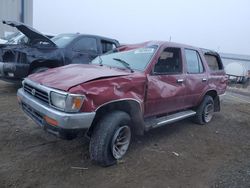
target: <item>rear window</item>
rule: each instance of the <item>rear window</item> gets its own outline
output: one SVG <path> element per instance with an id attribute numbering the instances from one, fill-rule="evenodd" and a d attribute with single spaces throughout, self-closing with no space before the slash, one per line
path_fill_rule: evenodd
<path id="1" fill-rule="evenodd" d="M 104 53 L 108 52 L 116 48 L 116 45 L 115 44 L 108 41 L 102 40 L 101 39 L 102 51 Z"/>
<path id="2" fill-rule="evenodd" d="M 209 67 L 211 71 L 217 71 L 222 69 L 223 68 L 220 62 L 219 62 L 217 57 L 213 55 L 207 54 L 205 54 L 205 58 Z"/>

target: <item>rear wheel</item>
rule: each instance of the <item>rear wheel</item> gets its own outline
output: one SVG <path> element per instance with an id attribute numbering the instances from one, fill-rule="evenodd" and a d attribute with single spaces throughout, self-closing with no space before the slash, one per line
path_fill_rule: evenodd
<path id="1" fill-rule="evenodd" d="M 130 117 L 127 113 L 120 111 L 115 111 L 105 115 L 97 124 L 94 129 L 91 137 L 90 144 L 90 156 L 91 160 L 98 164 L 102 166 L 109 166 L 115 164 L 117 160 L 121 159 L 126 153 L 128 149 L 131 140 Z"/>
<path id="2" fill-rule="evenodd" d="M 195 122 L 203 125 L 204 124 L 208 123 L 212 120 L 214 113 L 214 102 L 212 97 L 207 95 L 206 95 L 203 100 L 199 107 L 198 108 L 196 112 L 196 116 L 194 118 Z"/>

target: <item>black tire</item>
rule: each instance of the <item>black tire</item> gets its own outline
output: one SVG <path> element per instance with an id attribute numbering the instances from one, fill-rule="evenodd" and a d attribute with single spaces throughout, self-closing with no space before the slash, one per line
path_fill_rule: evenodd
<path id="1" fill-rule="evenodd" d="M 131 130 L 129 126 L 131 121 L 130 117 L 126 112 L 120 111 L 116 111 L 108 113 L 96 124 L 96 125 L 91 136 L 89 149 L 90 155 L 91 160 L 97 164 L 105 167 L 108 166 L 113 165 L 117 162 L 117 158 L 115 158 L 114 152 L 112 149 L 115 144 L 114 143 L 114 139 L 117 134 L 118 131 L 124 127 L 128 127 L 130 132 L 130 135 L 128 143 L 128 146 L 131 140 Z M 128 150 L 126 149 L 125 153 Z M 123 157 L 126 154 L 124 153 Z"/>
<path id="2" fill-rule="evenodd" d="M 32 73 L 30 74 L 43 72 L 49 69 L 48 67 L 39 67 L 34 69 L 30 72 Z"/>
<path id="3" fill-rule="evenodd" d="M 208 123 L 212 120 L 214 111 L 214 102 L 212 97 L 207 95 L 206 95 L 203 100 L 201 104 L 199 106 L 196 111 L 196 114 L 194 118 L 194 121 L 199 124 L 203 125 Z M 208 108 L 210 108 L 211 114 L 210 114 L 208 118 L 208 116 L 206 112 L 207 112 Z"/>

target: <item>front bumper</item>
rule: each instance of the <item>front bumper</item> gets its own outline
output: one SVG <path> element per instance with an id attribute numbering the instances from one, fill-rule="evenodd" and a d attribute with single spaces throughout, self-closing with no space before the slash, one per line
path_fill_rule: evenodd
<path id="1" fill-rule="evenodd" d="M 17 93 L 19 103 L 25 113 L 39 125 L 49 132 L 50 132 L 59 136 L 60 136 L 60 132 L 69 130 L 73 130 L 75 131 L 84 129 L 88 129 L 91 125 L 95 116 L 95 112 L 85 113 L 68 113 L 59 111 L 43 103 L 24 91 L 23 88 L 20 88 Z M 54 120 L 59 123 L 55 126 L 49 124 L 45 119 L 45 117 L 48 117 Z"/>
<path id="2" fill-rule="evenodd" d="M 0 78 L 3 80 L 12 82 L 13 81 L 19 81 L 28 76 L 29 72 L 29 64 L 18 63 L 14 62 L 0 62 Z"/>

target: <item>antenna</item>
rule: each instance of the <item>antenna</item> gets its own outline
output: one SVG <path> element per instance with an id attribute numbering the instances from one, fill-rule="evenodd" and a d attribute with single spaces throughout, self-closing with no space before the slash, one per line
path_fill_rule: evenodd
<path id="1" fill-rule="evenodd" d="M 170 35 L 169 42 L 171 42 L 171 37 Z"/>

